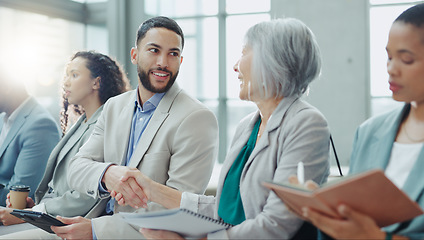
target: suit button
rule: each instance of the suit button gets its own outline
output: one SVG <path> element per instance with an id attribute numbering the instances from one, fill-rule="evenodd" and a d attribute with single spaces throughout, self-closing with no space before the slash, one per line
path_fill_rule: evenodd
<path id="1" fill-rule="evenodd" d="M 90 190 L 89 191 L 88 189 L 87 194 L 92 195 L 94 194 L 94 191 Z"/>

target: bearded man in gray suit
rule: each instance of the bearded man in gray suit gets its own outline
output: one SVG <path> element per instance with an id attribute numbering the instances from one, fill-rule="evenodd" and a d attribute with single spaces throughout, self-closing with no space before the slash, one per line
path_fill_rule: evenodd
<path id="1" fill-rule="evenodd" d="M 51 227 L 57 235 L 50 234 L 40 231 L 26 235 L 22 232 L 13 236 L 20 238 L 86 239 L 97 238 L 128 239 L 141 237 L 137 230 L 114 214 L 122 211 L 129 212 L 139 211 L 140 212 L 164 209 L 161 205 L 146 202 L 142 196 L 138 197 L 136 193 L 139 189 L 133 189 L 135 182 L 119 180 L 130 169 L 137 169 L 154 180 L 175 189 L 197 193 L 203 193 L 208 183 L 217 153 L 218 128 L 216 118 L 213 113 L 197 100 L 187 95 L 175 82 L 182 59 L 181 55 L 184 44 L 184 34 L 176 22 L 166 17 L 156 17 L 143 22 L 137 33 L 136 46 L 131 49 L 131 62 L 137 66 L 139 81 L 138 89 L 123 94 L 111 99 L 107 102 L 90 138 L 71 162 L 67 180 L 71 188 L 95 198 L 103 199 L 92 210 L 87 217 L 98 217 L 90 219 L 81 217 L 71 218 L 58 218 L 70 225 L 62 227 Z M 132 194 L 133 198 L 128 202 L 131 206 L 120 206 L 110 199 L 109 191 Z"/>

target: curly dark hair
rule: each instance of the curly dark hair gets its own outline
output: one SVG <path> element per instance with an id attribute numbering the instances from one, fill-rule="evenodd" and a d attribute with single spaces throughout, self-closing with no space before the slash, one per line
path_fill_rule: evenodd
<path id="1" fill-rule="evenodd" d="M 71 61 L 78 57 L 86 59 L 86 67 L 90 70 L 92 78 L 100 77 L 100 81 L 99 95 L 100 101 L 103 105 L 109 98 L 130 90 L 130 86 L 129 81 L 121 65 L 117 61 L 112 59 L 108 56 L 94 51 L 79 51 L 70 58 Z M 62 95 L 63 105 L 61 113 L 61 124 L 62 134 L 64 135 L 66 131 L 69 117 L 68 113 L 69 104 L 68 100 L 65 96 L 64 90 Z M 73 111 L 78 115 L 85 113 L 82 107 L 78 105 L 73 105 L 71 109 Z"/>

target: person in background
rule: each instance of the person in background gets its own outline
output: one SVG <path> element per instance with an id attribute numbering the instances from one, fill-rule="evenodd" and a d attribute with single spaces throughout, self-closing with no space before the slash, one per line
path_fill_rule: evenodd
<path id="1" fill-rule="evenodd" d="M 350 161 L 350 173 L 358 173 L 373 169 L 382 169 L 388 178 L 411 198 L 424 208 L 424 118 L 424 4 L 419 4 L 404 11 L 394 22 L 391 27 L 386 48 L 388 58 L 387 62 L 388 80 L 393 99 L 397 101 L 405 102 L 403 107 L 370 119 L 365 122 L 357 129 Z M 322 238 L 332 237 L 338 239 L 424 239 L 424 215 L 419 216 L 411 220 L 388 226 L 380 229 L 372 218 L 353 209 L 346 205 L 339 205 L 338 212 L 344 219 L 333 219 L 309 208 L 303 208 L 303 216 L 328 235 L 321 235 Z M 388 201 L 396 201 L 392 199 Z"/>
<path id="2" fill-rule="evenodd" d="M 32 198 L 27 198 L 27 209 L 47 213 L 54 216 L 58 215 L 71 217 L 76 216 L 85 216 L 97 201 L 85 194 L 82 194 L 69 187 L 67 180 L 67 173 L 69 169 L 69 162 L 71 158 L 75 156 L 79 149 L 88 139 L 93 131 L 94 125 L 102 111 L 104 103 L 110 98 L 129 90 L 129 82 L 121 66 L 109 57 L 103 54 L 92 51 L 79 51 L 73 55 L 67 65 L 63 85 L 63 109 L 61 113 L 61 124 L 63 137 L 50 154 L 44 176 L 40 184 L 35 192 L 35 204 Z M 7 208 L 0 209 L 0 218 L 3 225 L 10 225 L 24 222 L 10 214 L 13 207 L 7 199 Z M 75 113 L 81 117 L 68 130 L 68 119 L 69 113 Z"/>
<path id="3" fill-rule="evenodd" d="M 59 140 L 60 136 L 58 127 L 55 121 L 45 108 L 40 105 L 35 98 L 29 95 L 24 86 L 19 79 L 18 73 L 11 74 L 8 70 L 8 66 L 6 61 L 1 61 L 0 64 L 0 206 L 5 206 L 7 195 L 11 186 L 16 185 L 25 185 L 29 186 L 31 190 L 29 196 L 34 198 L 34 193 L 43 176 L 49 154 L 52 150 Z"/>
<path id="4" fill-rule="evenodd" d="M 289 176 L 295 174 L 299 162 L 303 162 L 305 167 L 305 176 L 320 183 L 325 182 L 329 173 L 329 146 L 330 136 L 327 122 L 320 112 L 300 98 L 311 82 L 319 76 L 321 64 L 320 52 L 314 36 L 310 29 L 299 20 L 289 18 L 268 21 L 256 24 L 247 31 L 241 57 L 234 67 L 240 82 L 239 99 L 255 102 L 259 110 L 244 118 L 237 127 L 234 138 L 223 166 L 219 179 L 216 197 L 183 192 L 168 187 L 157 182 L 138 171 L 129 172 L 121 181 L 136 180 L 149 200 L 170 208 L 183 208 L 236 225 L 230 229 L 208 234 L 206 238 L 215 239 L 308 239 L 315 237 L 317 230 L 297 217 L 281 202 L 276 194 L 262 186 L 263 181 L 287 182 Z M 165 231 L 142 229 L 141 233 L 147 238 L 169 239 L 182 237 L 175 233 Z M 128 198 L 124 193 L 113 193 L 120 204 L 126 204 Z"/>
<path id="5" fill-rule="evenodd" d="M 217 154 L 218 127 L 216 118 L 210 110 L 179 87 L 176 81 L 181 63 L 184 44 L 184 35 L 178 24 L 170 18 L 159 16 L 147 20 L 141 24 L 138 30 L 135 45 L 131 50 L 131 62 L 137 66 L 139 81 L 137 89 L 111 99 L 106 103 L 90 138 L 71 161 L 68 173 L 68 180 L 70 187 L 95 199 L 102 199 L 92 210 L 88 217 L 57 218 L 70 225 L 50 228 L 58 235 L 40 231 L 30 237 L 20 235 L 15 238 L 38 239 L 128 239 L 141 237 L 137 229 L 123 221 L 116 213 L 123 211 L 127 212 L 146 211 L 137 207 L 146 206 L 149 212 L 164 208 L 160 204 L 148 203 L 141 198 L 133 197 L 133 205 L 124 207 L 120 206 L 110 199 L 108 191 L 132 190 L 129 181 L 124 182 L 118 181 L 126 172 L 135 169 L 142 171 L 156 181 L 178 190 L 199 193 L 203 193 L 207 186 Z M 98 214 L 109 215 L 87 219 Z M 6 239 L 11 236 L 1 236 Z"/>

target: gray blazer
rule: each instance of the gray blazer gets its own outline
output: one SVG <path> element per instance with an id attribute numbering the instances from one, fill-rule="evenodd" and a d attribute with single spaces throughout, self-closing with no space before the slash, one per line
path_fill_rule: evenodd
<path id="1" fill-rule="evenodd" d="M 141 138 L 128 167 L 135 167 L 155 181 L 181 191 L 187 191 L 202 194 L 207 186 L 217 154 L 218 127 L 216 118 L 212 112 L 197 100 L 189 96 L 175 83 L 161 100 Z M 110 99 L 105 105 L 103 112 L 98 121 L 91 137 L 71 162 L 68 178 L 69 183 L 72 188 L 85 193 L 96 199 L 99 197 L 104 198 L 98 191 L 99 182 L 104 171 L 110 164 L 121 165 L 125 162 L 136 95 L 135 90 Z M 93 226 L 98 238 L 128 239 L 132 236 L 141 237 L 137 230 L 119 219 L 107 216 L 93 219 Z M 96 216 L 105 209 L 104 203 L 109 199 L 105 198 L 95 207 L 89 217 Z M 115 213 L 122 211 L 137 211 L 129 206 L 124 207 L 115 204 Z M 153 203 L 148 203 L 148 210 L 164 209 L 163 207 Z"/>
<path id="2" fill-rule="evenodd" d="M 48 157 L 52 150 L 59 140 L 59 130 L 56 123 L 50 114 L 31 96 L 22 109 L 20 113 L 16 118 L 3 143 L 0 147 L 0 182 L 4 187 L 2 190 L 0 187 L 0 206 L 5 206 L 6 195 L 9 191 L 9 186 L 17 184 L 24 184 L 31 187 L 30 197 L 34 198 L 34 192 L 41 180 L 44 172 Z M 0 115 L 0 132 L 3 126 L 3 115 Z"/>
<path id="3" fill-rule="evenodd" d="M 393 145 L 400 125 L 403 119 L 409 111 L 410 105 L 406 104 L 404 107 L 370 119 L 363 123 L 358 129 L 354 140 L 353 149 L 350 161 L 350 173 L 356 173 L 366 171 L 372 169 L 380 169 L 385 170 L 389 162 Z M 424 209 L 424 146 L 418 158 L 407 179 L 402 189 L 411 199 L 415 201 Z M 414 239 L 424 239 L 424 214 L 409 221 L 396 224 L 383 228 L 384 231 L 388 231 Z"/>
<path id="4" fill-rule="evenodd" d="M 103 107 L 102 105 L 82 127 L 81 126 L 82 122 L 86 120 L 85 114 L 79 118 L 77 122 L 73 125 L 53 150 L 49 157 L 46 169 L 42 180 L 35 193 L 35 200 L 37 204 L 41 201 L 43 197 L 49 190 L 48 182 L 52 182 L 52 186 L 54 197 L 45 202 L 46 212 L 53 215 L 58 215 L 67 217 L 78 216 L 85 216 L 91 208 L 95 205 L 96 200 L 89 196 L 76 191 L 69 187 L 67 180 L 67 173 L 69 170 L 69 164 L 70 160 L 78 152 L 80 148 L 89 138 L 94 128 L 96 122 L 102 111 Z"/>
<path id="5" fill-rule="evenodd" d="M 274 193 L 263 187 L 262 182 L 267 181 L 273 181 L 282 183 L 287 182 L 290 175 L 296 175 L 298 162 L 302 161 L 305 166 L 305 178 L 320 183 L 325 182 L 329 173 L 329 132 L 326 120 L 318 110 L 298 98 L 284 98 L 277 107 L 269 120 L 265 130 L 246 163 L 242 173 L 240 185 L 240 193 L 246 217 L 246 221 L 228 230 L 212 234 L 207 237 L 223 239 L 233 239 L 237 238 L 246 239 L 290 239 L 299 229 L 303 222 L 288 210 L 284 204 Z M 198 196 L 193 198 L 192 194 L 184 193 L 181 206 L 197 212 L 217 218 L 217 210 L 222 190 L 223 183 L 230 168 L 240 151 L 247 141 L 259 116 L 259 111 L 243 119 L 238 126 L 230 149 L 222 168 L 218 184 L 217 195 L 214 199 L 208 196 Z"/>

